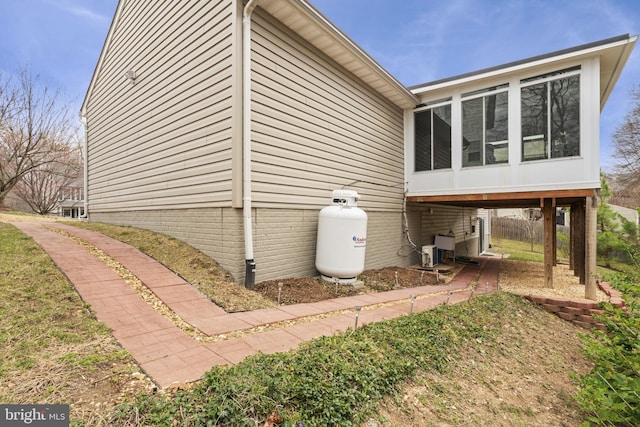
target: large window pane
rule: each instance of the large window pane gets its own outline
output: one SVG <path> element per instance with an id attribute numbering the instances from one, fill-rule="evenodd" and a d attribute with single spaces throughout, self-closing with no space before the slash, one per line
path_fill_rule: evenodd
<path id="1" fill-rule="evenodd" d="M 451 168 L 451 106 L 449 105 L 442 106 L 433 108 L 433 148 L 434 158 L 433 169 L 442 169 Z"/>
<path id="2" fill-rule="evenodd" d="M 578 75 L 550 82 L 551 120 L 551 158 L 575 156 L 580 155 L 579 107 L 580 109 L 579 94 L 579 89 L 580 83 Z"/>
<path id="3" fill-rule="evenodd" d="M 463 155 L 462 161 L 463 167 L 478 166 L 508 162 L 508 92 L 491 93 L 481 97 L 463 101 L 462 108 L 463 145 L 462 149 Z M 475 92 L 471 95 L 476 95 L 483 92 Z"/>
<path id="4" fill-rule="evenodd" d="M 522 131 L 522 161 L 541 159 L 547 158 L 547 99 L 547 83 L 543 83 L 521 88 L 521 109 Z"/>
<path id="5" fill-rule="evenodd" d="M 463 141 L 463 167 L 474 166 L 478 166 L 483 164 L 482 152 L 483 140 L 483 97 L 462 102 Z"/>
<path id="6" fill-rule="evenodd" d="M 431 170 L 431 110 L 414 113 L 415 133 L 415 171 Z"/>
<path id="7" fill-rule="evenodd" d="M 485 97 L 485 115 L 486 143 L 485 164 L 508 163 L 508 92 L 502 92 L 497 94 L 491 95 Z"/>

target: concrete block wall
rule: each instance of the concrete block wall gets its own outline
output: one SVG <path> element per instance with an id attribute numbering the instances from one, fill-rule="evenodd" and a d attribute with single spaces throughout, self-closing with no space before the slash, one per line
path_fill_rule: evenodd
<path id="1" fill-rule="evenodd" d="M 586 329 L 595 328 L 605 330 L 605 326 L 592 316 L 604 313 L 604 310 L 600 308 L 599 303 L 594 301 L 593 302 L 579 301 L 567 299 L 529 295 L 528 299 L 540 305 L 548 311 L 554 313 L 559 317 L 563 319 L 571 322 Z M 598 282 L 598 286 L 603 292 L 609 296 L 609 303 L 624 310 L 625 304 L 619 291 L 611 287 L 609 283 L 605 282 Z"/>
<path id="2" fill-rule="evenodd" d="M 237 282 L 242 283 L 245 275 L 243 218 L 241 209 L 225 208 L 204 208 L 200 209 L 155 210 L 126 212 L 90 213 L 90 220 L 137 227 L 163 233 L 188 243 L 217 261 Z M 261 209 L 253 209 L 254 255 L 256 263 L 256 282 L 289 277 L 306 277 L 318 275 L 315 264 L 317 225 L 319 210 L 289 209 Z M 407 267 L 417 262 L 417 255 L 412 252 L 403 233 L 401 212 L 375 212 L 368 212 L 367 240 L 365 269 L 379 268 L 393 266 Z"/>

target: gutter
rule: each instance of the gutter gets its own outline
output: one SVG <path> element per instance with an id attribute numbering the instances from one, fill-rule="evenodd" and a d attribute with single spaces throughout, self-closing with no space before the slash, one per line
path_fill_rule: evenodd
<path id="1" fill-rule="evenodd" d="M 251 289 L 255 286 L 255 280 L 256 264 L 254 259 L 253 248 L 252 211 L 251 196 L 252 188 L 251 165 L 251 143 L 252 139 L 251 130 L 251 16 L 257 4 L 257 0 L 249 0 L 245 6 L 243 12 L 242 62 L 242 124 L 243 182 L 243 216 L 245 251 L 245 287 Z"/>

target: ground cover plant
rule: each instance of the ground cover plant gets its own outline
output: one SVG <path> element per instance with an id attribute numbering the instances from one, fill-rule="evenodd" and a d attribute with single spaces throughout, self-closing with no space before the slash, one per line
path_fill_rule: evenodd
<path id="1" fill-rule="evenodd" d="M 2 354 L 0 393 L 3 402 L 22 403 L 71 403 L 73 425 L 95 426 L 162 425 L 180 425 L 177 420 L 186 419 L 183 424 L 188 425 L 193 410 L 196 420 L 204 421 L 204 413 L 215 414 L 215 408 L 222 407 L 220 418 L 205 418 L 209 424 L 228 425 L 254 425 L 273 413 L 271 420 L 285 419 L 280 425 L 293 425 L 304 416 L 308 426 L 336 412 L 337 425 L 478 425 L 484 423 L 536 426 L 557 425 L 577 425 L 584 419 L 572 397 L 576 389 L 566 373 L 573 371 L 582 376 L 591 368 L 581 354 L 577 328 L 517 297 L 498 293 L 499 301 L 490 303 L 491 311 L 474 305 L 492 297 L 483 297 L 445 310 L 459 310 L 467 319 L 460 320 L 448 311 L 444 313 L 445 325 L 438 320 L 419 322 L 416 314 L 401 327 L 394 324 L 379 324 L 377 333 L 362 335 L 369 327 L 337 337 L 328 337 L 304 345 L 294 352 L 269 356 L 259 355 L 231 368 L 216 368 L 198 382 L 181 391 L 163 390 L 151 394 L 152 385 L 99 323 L 98 343 L 89 336 L 75 337 L 83 343 L 80 349 L 65 350 L 58 358 L 50 346 L 32 354 L 20 377 L 15 376 L 16 370 L 7 372 L 8 360 L 16 357 L 12 347 L 20 340 L 22 348 L 36 347 L 49 327 L 46 314 L 38 326 L 32 317 L 17 318 L 5 333 L 20 337 L 0 346 Z M 1 285 L 12 292 L 0 294 L 3 321 L 22 306 L 10 307 L 14 299 L 37 305 L 42 298 L 95 320 L 69 284 L 35 243 L 10 226 L 0 223 L 1 274 L 10 279 Z M 33 283 L 47 283 L 49 274 L 57 274 L 66 290 L 39 295 Z M 29 249 L 25 258 L 5 256 L 23 245 Z M 113 406 L 121 402 L 130 402 L 123 407 L 114 414 Z M 102 353 L 115 346 L 117 356 Z M 174 246 L 158 244 L 170 254 Z M 26 377 L 40 378 L 34 383 L 21 380 Z M 21 271 L 24 263 L 32 275 Z M 132 397 L 135 392 L 143 392 L 138 399 Z M 194 395 L 190 390 L 204 390 Z M 32 254 L 40 261 L 35 265 Z M 421 322 L 429 327 L 422 331 Z"/>
<path id="2" fill-rule="evenodd" d="M 604 303 L 605 313 L 598 317 L 606 325 L 606 331 L 599 331 L 584 336 L 587 357 L 596 364 L 591 372 L 580 379 L 581 388 L 577 398 L 583 410 L 589 414 L 584 425 L 611 426 L 636 426 L 640 424 L 640 277 L 628 275 L 617 274 L 607 277 L 611 284 L 623 293 L 626 306 L 625 310 Z"/>
<path id="3" fill-rule="evenodd" d="M 192 425 L 253 426 L 262 422 L 272 414 L 286 426 L 361 425 L 369 419 L 385 419 L 377 411 L 386 397 L 397 394 L 418 374 L 428 372 L 444 375 L 452 363 L 465 348 L 491 342 L 493 349 L 505 323 L 516 313 L 524 319 L 531 313 L 540 313 L 540 309 L 517 297 L 502 292 L 489 296 L 476 297 L 469 302 L 453 306 L 442 306 L 431 311 L 373 324 L 338 335 L 315 340 L 287 353 L 271 355 L 256 355 L 233 367 L 217 367 L 208 372 L 202 380 L 193 386 L 170 395 L 149 395 L 140 397 L 134 404 L 123 406 L 113 422 L 118 425 Z"/>

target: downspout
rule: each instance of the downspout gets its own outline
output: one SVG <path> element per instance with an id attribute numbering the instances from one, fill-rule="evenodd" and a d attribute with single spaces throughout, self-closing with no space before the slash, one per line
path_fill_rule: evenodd
<path id="1" fill-rule="evenodd" d="M 86 220 L 88 219 L 88 123 L 87 118 L 85 112 L 80 112 L 80 121 L 82 122 L 84 129 L 84 137 L 83 170 L 83 213 L 79 217 L 79 219 Z"/>
<path id="2" fill-rule="evenodd" d="M 243 11 L 242 64 L 242 110 L 243 182 L 243 215 L 245 250 L 245 287 L 251 289 L 255 286 L 255 280 L 256 264 L 254 260 L 253 247 L 252 215 L 251 196 L 252 187 L 251 172 L 251 142 L 252 138 L 251 131 L 251 22 L 251 15 L 256 6 L 256 0 L 249 0 L 245 6 Z"/>

